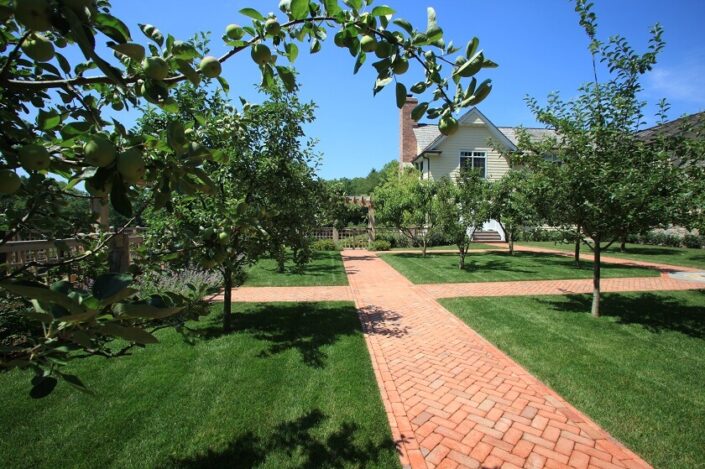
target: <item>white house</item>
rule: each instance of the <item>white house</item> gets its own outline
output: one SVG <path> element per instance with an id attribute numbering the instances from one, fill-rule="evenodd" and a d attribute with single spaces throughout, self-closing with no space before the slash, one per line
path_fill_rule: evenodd
<path id="1" fill-rule="evenodd" d="M 423 179 L 439 179 L 443 177 L 456 178 L 461 167 L 469 167 L 477 169 L 483 177 L 489 180 L 498 180 L 511 169 L 509 162 L 496 148 L 500 146 L 510 150 L 516 150 L 517 136 L 517 127 L 498 127 L 475 107 L 471 109 L 459 119 L 459 129 L 453 136 L 443 136 L 435 125 L 417 123 L 411 117 L 411 112 L 418 103 L 414 97 L 408 97 L 406 103 L 400 112 L 400 164 L 405 165 L 415 165 L 421 172 Z M 492 220 L 483 226 L 482 232 L 473 233 L 473 239 L 479 241 L 505 241 L 505 235 L 498 222 Z M 524 128 L 528 133 L 538 139 L 553 133 L 550 129 Z"/>

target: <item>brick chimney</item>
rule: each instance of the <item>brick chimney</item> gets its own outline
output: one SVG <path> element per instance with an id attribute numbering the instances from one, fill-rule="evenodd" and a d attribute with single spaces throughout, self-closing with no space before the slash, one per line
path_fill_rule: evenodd
<path id="1" fill-rule="evenodd" d="M 418 100 L 408 94 L 405 104 L 400 111 L 400 154 L 399 159 L 401 166 L 405 163 L 411 163 L 413 159 L 417 156 L 417 141 L 413 131 L 418 125 L 411 117 L 412 110 L 418 105 Z"/>

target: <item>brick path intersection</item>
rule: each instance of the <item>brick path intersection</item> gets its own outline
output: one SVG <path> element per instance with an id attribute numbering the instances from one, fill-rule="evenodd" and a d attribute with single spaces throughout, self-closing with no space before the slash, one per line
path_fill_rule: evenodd
<path id="1" fill-rule="evenodd" d="M 272 287 L 237 289 L 233 296 L 234 301 L 305 301 L 354 300 L 359 313 L 385 409 L 403 468 L 538 468 L 542 467 L 603 468 L 645 468 L 649 465 L 439 304 L 434 298 L 465 296 L 494 296 L 584 293 L 591 292 L 591 280 L 567 280 L 414 285 L 372 252 L 356 250 L 342 252 L 350 287 Z M 671 278 L 668 272 L 696 270 L 609 257 L 605 262 L 647 265 L 662 270 L 660 278 L 603 279 L 604 291 L 638 291 L 700 289 L 705 284 Z"/>

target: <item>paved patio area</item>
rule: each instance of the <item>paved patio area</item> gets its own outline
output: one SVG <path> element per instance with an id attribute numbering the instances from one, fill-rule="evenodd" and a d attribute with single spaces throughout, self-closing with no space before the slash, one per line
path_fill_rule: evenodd
<path id="1" fill-rule="evenodd" d="M 541 467 L 610 468 L 618 467 L 641 468 L 650 466 L 434 300 L 438 298 L 465 296 L 497 296 L 587 293 L 592 291 L 591 280 L 567 280 L 414 285 L 371 251 L 349 250 L 342 253 L 350 287 L 268 287 L 235 289 L 233 301 L 318 301 L 341 300 L 354 301 L 359 311 L 379 388 L 404 468 L 537 468 Z M 602 281 L 603 291 L 640 291 L 702 289 L 704 283 L 673 278 L 670 274 L 675 271 L 689 272 L 693 269 L 605 257 L 606 262 L 656 267 L 662 272 L 661 277 L 606 279 Z M 567 253 L 539 249 L 543 252 Z"/>

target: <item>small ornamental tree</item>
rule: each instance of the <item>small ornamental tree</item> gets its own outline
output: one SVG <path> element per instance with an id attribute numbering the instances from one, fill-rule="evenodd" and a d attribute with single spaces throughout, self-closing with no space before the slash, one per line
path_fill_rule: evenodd
<path id="1" fill-rule="evenodd" d="M 422 180 L 418 171 L 412 168 L 404 168 L 403 172 L 390 175 L 384 183 L 375 189 L 374 200 L 377 220 L 383 224 L 391 225 L 402 233 L 414 244 L 422 246 L 422 254 L 425 258 L 429 241 L 437 229 L 435 205 L 436 191 L 436 183 L 432 180 Z"/>
<path id="2" fill-rule="evenodd" d="M 556 131 L 557 137 L 540 142 L 531 142 L 525 134 L 520 137 L 519 147 L 524 155 L 523 162 L 546 173 L 556 187 L 554 194 L 559 212 L 567 217 L 563 223 L 576 225 L 594 251 L 593 297 L 592 314 L 597 318 L 600 314 L 600 284 L 601 252 L 628 232 L 638 232 L 672 220 L 672 200 L 678 200 L 682 187 L 681 173 L 673 163 L 672 155 L 660 140 L 647 141 L 639 136 L 638 132 L 642 124 L 644 103 L 639 99 L 641 77 L 651 69 L 664 45 L 660 25 L 653 28 L 647 52 L 638 55 L 623 38 L 615 35 L 606 44 L 596 39 L 597 23 L 591 4 L 577 0 L 576 7 L 582 25 L 590 40 L 590 50 L 593 60 L 594 81 L 581 87 L 578 97 L 566 102 L 554 94 L 543 107 L 531 98 L 528 104 L 538 120 Z M 609 78 L 602 81 L 598 79 L 602 72 Z M 598 67 L 598 63 L 605 63 L 606 71 Z"/>
<path id="3" fill-rule="evenodd" d="M 536 199 L 539 193 L 539 180 L 540 174 L 522 170 L 511 170 L 498 181 L 490 184 L 490 218 L 497 220 L 505 233 L 510 255 L 514 254 L 514 242 L 519 231 L 528 226 L 534 225 L 538 222 L 539 216 Z"/>
<path id="4" fill-rule="evenodd" d="M 489 189 L 487 181 L 475 171 L 470 169 L 463 169 L 455 182 L 445 177 L 438 182 L 436 205 L 437 221 L 439 229 L 447 239 L 451 239 L 458 248 L 459 258 L 458 266 L 460 270 L 465 268 L 465 259 L 472 241 L 472 233 L 490 219 Z"/>
<path id="5" fill-rule="evenodd" d="M 75 357 L 90 355 L 114 356 L 108 344 L 117 337 L 142 345 L 158 341 L 148 330 L 152 321 L 181 311 L 190 304 L 175 294 L 146 299 L 136 296 L 132 276 L 111 272 L 106 252 L 144 210 L 169 207 L 175 194 L 193 191 L 216 197 L 215 183 L 204 168 L 205 162 L 226 163 L 216 147 L 199 147 L 186 131 L 202 124 L 199 114 L 168 127 L 166 134 L 146 135 L 127 128 L 121 121 L 147 101 L 168 113 L 179 112 L 173 85 L 187 81 L 197 88 L 216 80 L 226 91 L 230 85 L 221 74 L 221 64 L 238 54 L 247 53 L 261 72 L 263 86 L 272 89 L 279 78 L 289 92 L 296 88 L 296 77 L 291 67 L 304 43 L 313 55 L 321 49 L 327 36 L 333 36 L 335 45 L 352 54 L 355 73 L 371 58 L 377 74 L 373 90 L 375 94 L 394 82 L 398 106 L 402 108 L 408 90 L 418 95 L 430 91 L 431 100 L 421 102 L 414 116 L 440 119 L 443 131 L 450 134 L 457 126 L 452 113 L 482 101 L 492 89 L 488 80 L 478 84 L 475 76 L 484 68 L 497 66 L 480 51 L 475 38 L 462 50 L 445 41 L 434 10 L 429 7 L 427 25 L 420 30 L 395 15 L 394 9 L 365 0 L 282 0 L 278 13 L 264 14 L 252 8 L 241 9 L 249 24 L 227 26 L 223 39 L 229 50 L 221 57 L 206 56 L 196 40 L 180 40 L 146 22 L 133 29 L 112 14 L 109 0 L 0 0 L 0 197 L 27 197 L 27 212 L 10 214 L 0 244 L 8 242 L 21 226 L 31 229 L 40 206 L 56 203 L 61 192 L 83 182 L 92 196 L 102 199 L 125 218 L 125 223 L 112 231 L 101 230 L 86 238 L 80 251 L 57 261 L 38 261 L 16 268 L 4 268 L 0 285 L 14 299 L 35 309 L 31 319 L 36 326 L 24 344 L 0 349 L 0 368 L 32 370 L 35 374 L 32 393 L 36 398 L 51 392 L 60 377 L 81 388 L 80 380 L 62 372 L 62 364 Z M 48 286 L 40 280 L 60 277 L 64 267 L 92 261 L 95 269 Z M 411 63 L 422 68 L 423 78 L 408 88 L 401 80 Z M 227 221 L 234 231 L 247 232 L 247 216 Z M 184 255 L 184 247 L 158 254 L 171 257 Z M 226 200 L 236 210 L 242 201 Z M 98 41 L 106 45 L 110 53 L 102 53 Z M 17 173 L 20 169 L 28 175 L 24 180 Z M 64 54 L 65 47 L 77 53 Z M 67 57 L 82 57 L 72 63 Z M 66 188 L 57 179 L 68 181 Z"/>

